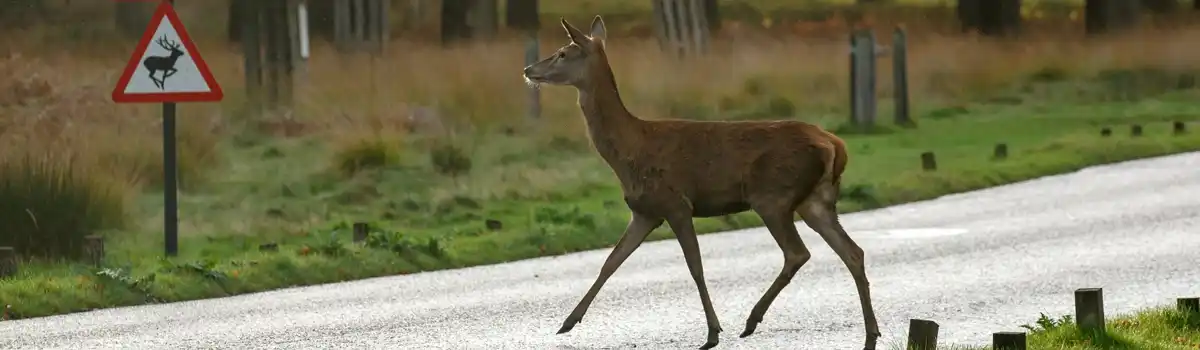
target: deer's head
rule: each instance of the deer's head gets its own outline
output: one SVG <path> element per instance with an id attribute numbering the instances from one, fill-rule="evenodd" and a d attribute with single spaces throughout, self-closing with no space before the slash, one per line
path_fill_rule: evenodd
<path id="1" fill-rule="evenodd" d="M 524 77 L 527 83 L 534 86 L 542 84 L 561 85 L 570 85 L 578 87 L 590 86 L 592 77 L 591 70 L 603 68 L 607 59 L 603 51 L 606 29 L 602 19 L 598 14 L 591 23 L 590 33 L 586 35 L 564 19 L 560 19 L 562 26 L 566 31 L 570 40 L 568 44 L 558 49 L 550 56 L 538 62 L 524 68 Z"/>
<path id="2" fill-rule="evenodd" d="M 183 55 L 183 51 L 179 49 L 180 45 L 179 43 L 169 40 L 168 40 L 165 35 L 157 39 L 156 42 L 160 47 L 169 51 L 172 57 L 178 57 Z"/>

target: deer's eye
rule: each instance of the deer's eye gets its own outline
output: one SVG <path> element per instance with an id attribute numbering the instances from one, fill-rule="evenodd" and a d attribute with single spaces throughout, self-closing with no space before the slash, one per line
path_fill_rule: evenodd
<path id="1" fill-rule="evenodd" d="M 566 54 L 566 53 L 561 51 L 557 53 L 557 57 L 561 59 L 561 58 L 565 58 Z"/>

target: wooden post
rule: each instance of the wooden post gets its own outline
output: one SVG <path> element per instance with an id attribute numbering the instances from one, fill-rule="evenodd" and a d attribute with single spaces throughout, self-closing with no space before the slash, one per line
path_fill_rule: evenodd
<path id="1" fill-rule="evenodd" d="M 1180 121 L 1176 121 L 1174 122 L 1173 123 L 1173 134 L 1177 135 L 1181 135 L 1186 133 L 1186 125 L 1184 122 Z M 1198 3 L 1200 3 L 1200 0 L 1197 0 Z"/>
<path id="2" fill-rule="evenodd" d="M 1141 125 L 1135 124 L 1131 126 L 1131 136 L 1136 137 L 1140 136 L 1143 134 L 1143 130 Z"/>
<path id="3" fill-rule="evenodd" d="M 510 28 L 523 31 L 526 36 L 525 66 L 531 65 L 539 61 L 539 48 L 538 31 L 540 27 L 538 0 L 509 0 L 506 4 L 506 25 Z M 533 87 L 528 87 L 528 119 L 533 120 L 539 119 L 541 113 L 540 90 Z"/>
<path id="4" fill-rule="evenodd" d="M 957 0 L 956 7 L 956 11 L 960 24 L 960 30 L 965 33 L 965 32 L 978 31 L 982 22 L 981 18 L 982 14 L 980 10 L 981 6 L 981 2 L 987 0 Z"/>
<path id="5" fill-rule="evenodd" d="M 333 11 L 333 38 L 335 48 L 339 51 L 348 51 L 347 45 L 351 42 L 350 32 L 351 33 L 350 25 L 351 21 L 350 6 L 350 1 L 337 1 L 332 3 Z"/>
<path id="6" fill-rule="evenodd" d="M 1021 19 L 1021 0 L 989 0 L 981 2 L 980 11 L 982 12 L 981 21 L 981 32 L 986 35 L 993 36 L 1001 36 L 1014 35 L 1018 33 L 1020 29 Z"/>
<path id="7" fill-rule="evenodd" d="M 994 150 L 993 159 L 999 160 L 1006 159 L 1008 154 L 1008 146 L 1004 143 L 999 143 L 995 145 Z"/>
<path id="8" fill-rule="evenodd" d="M 1146 9 L 1152 12 L 1162 14 L 1175 13 L 1179 6 L 1178 0 L 1141 0 L 1141 5 Z"/>
<path id="9" fill-rule="evenodd" d="M 923 152 L 920 157 L 921 159 L 922 169 L 926 171 L 934 171 L 937 169 L 937 165 L 934 153 L 932 152 Z"/>
<path id="10" fill-rule="evenodd" d="M 1022 332 L 997 332 L 993 334 L 993 350 L 1026 350 L 1027 346 L 1026 333 Z"/>
<path id="11" fill-rule="evenodd" d="M 335 47 L 342 53 L 363 51 L 378 55 L 383 53 L 387 42 L 390 38 L 389 14 L 391 1 L 379 0 L 340 0 L 333 4 L 334 32 Z"/>
<path id="12" fill-rule="evenodd" d="M 1075 291 L 1075 300 L 1076 320 L 1078 328 L 1082 331 L 1094 334 L 1103 334 L 1105 331 L 1105 317 L 1104 313 L 1102 288 L 1083 288 Z"/>
<path id="13" fill-rule="evenodd" d="M 227 16 L 227 23 L 226 28 L 227 40 L 231 43 L 237 43 L 241 41 L 242 33 L 244 25 L 245 9 L 244 3 L 247 1 L 229 0 L 226 12 Z"/>
<path id="14" fill-rule="evenodd" d="M 466 23 L 471 27 L 471 31 L 474 39 L 490 40 L 496 36 L 498 28 L 498 0 L 465 0 L 468 4 Z"/>
<path id="15" fill-rule="evenodd" d="M 364 222 L 357 222 L 352 225 L 353 233 L 353 242 L 357 243 L 362 242 L 366 239 L 369 233 L 369 225 Z"/>
<path id="16" fill-rule="evenodd" d="M 704 0 L 654 0 L 653 7 L 656 27 L 655 32 L 658 36 L 660 45 L 663 49 L 673 53 L 680 57 L 686 57 L 706 53 L 708 49 L 710 30 L 707 19 Z"/>
<path id="17" fill-rule="evenodd" d="M 867 122 L 864 126 L 864 130 L 869 131 L 873 129 L 876 124 L 878 108 L 877 107 L 877 63 L 878 59 L 876 50 L 877 46 L 874 32 L 869 29 L 864 29 L 863 32 L 866 37 L 866 41 L 863 45 L 863 49 L 860 61 L 864 68 L 863 84 L 859 86 L 862 90 L 865 116 Z"/>
<path id="18" fill-rule="evenodd" d="M 97 235 L 90 235 L 85 237 L 84 248 L 84 254 L 85 262 L 94 266 L 100 266 L 103 262 L 105 255 L 104 237 Z"/>
<path id="19" fill-rule="evenodd" d="M 852 89 L 852 125 L 861 131 L 867 131 L 874 128 L 876 116 L 876 103 L 875 94 L 876 90 L 875 51 L 875 39 L 873 33 L 868 30 L 860 30 L 852 34 L 852 64 L 851 73 L 852 79 L 851 83 Z"/>
<path id="20" fill-rule="evenodd" d="M 720 12 L 717 0 L 703 0 L 703 7 L 708 30 L 711 32 L 716 32 L 720 30 L 721 26 L 721 21 Z"/>
<path id="21" fill-rule="evenodd" d="M 1137 19 L 1141 9 L 1137 1 L 1125 0 L 1085 0 L 1085 30 L 1088 35 L 1098 35 L 1121 31 L 1134 27 L 1137 23 Z"/>
<path id="22" fill-rule="evenodd" d="M 501 221 L 494 219 L 486 219 L 485 222 L 485 226 L 488 230 L 493 231 L 498 231 L 502 229 L 503 225 Z"/>
<path id="23" fill-rule="evenodd" d="M 261 112 L 262 104 L 263 77 L 262 54 L 262 1 L 235 0 L 241 9 L 239 19 L 241 23 L 238 37 L 242 46 L 244 61 L 244 75 L 247 99 L 256 111 Z"/>
<path id="24" fill-rule="evenodd" d="M 1186 314 L 1195 314 L 1200 315 L 1200 298 L 1194 297 L 1190 298 L 1177 298 L 1177 308 L 1179 312 Z"/>
<path id="25" fill-rule="evenodd" d="M 904 127 L 911 127 L 915 126 L 910 116 L 907 70 L 907 38 L 906 31 L 900 27 L 894 28 L 892 48 L 893 61 L 894 117 L 894 124 Z"/>
<path id="26" fill-rule="evenodd" d="M 963 32 L 977 31 L 981 34 L 989 36 L 1002 36 L 1015 34 L 1019 32 L 1021 19 L 1020 12 L 1021 0 L 957 0 L 957 13 Z"/>
<path id="27" fill-rule="evenodd" d="M 292 43 L 290 34 L 292 19 L 289 15 L 290 0 L 262 0 L 262 4 L 265 39 L 266 103 L 267 107 L 272 110 L 290 105 L 292 100 Z"/>
<path id="28" fill-rule="evenodd" d="M 121 1 L 116 2 L 115 16 L 116 26 L 121 34 L 130 38 L 137 38 L 141 36 L 149 24 L 155 3 L 147 2 Z M 13 6 L 17 3 L 13 3 L 13 5 L 6 5 Z"/>
<path id="29" fill-rule="evenodd" d="M 691 0 L 688 4 L 690 24 L 691 40 L 690 44 L 693 46 L 692 52 L 696 55 L 701 55 L 708 52 L 710 31 L 704 6 L 706 1 L 702 0 Z"/>
<path id="30" fill-rule="evenodd" d="M 1110 128 L 1106 127 L 1105 127 L 1101 129 L 1101 133 L 1100 133 L 1102 137 L 1110 137 L 1112 132 Z"/>
<path id="31" fill-rule="evenodd" d="M 858 103 L 858 66 L 857 62 L 858 40 L 858 31 L 851 31 L 849 37 L 849 53 L 848 57 L 849 69 L 849 78 L 850 82 L 849 86 L 850 122 L 851 126 L 857 128 L 860 124 L 859 120 Z"/>
<path id="32" fill-rule="evenodd" d="M 391 38 L 391 27 L 390 23 L 391 5 L 391 0 L 375 0 L 376 4 L 376 15 L 374 16 L 376 24 L 376 28 L 375 45 L 374 50 L 376 54 L 381 55 L 385 52 L 387 45 Z"/>
<path id="33" fill-rule="evenodd" d="M 441 38 L 442 45 L 449 45 L 458 41 L 463 40 L 470 39 L 473 33 L 467 22 L 467 11 L 469 8 L 467 1 L 443 1 L 442 2 L 440 26 Z"/>
<path id="34" fill-rule="evenodd" d="M 13 247 L 0 247 L 0 278 L 15 276 L 19 271 L 19 261 Z"/>
<path id="35" fill-rule="evenodd" d="M 936 350 L 939 325 L 935 321 L 916 319 L 911 319 L 908 337 L 907 349 L 912 350 Z"/>
<path id="36" fill-rule="evenodd" d="M 307 31 L 307 15 L 306 4 L 308 0 L 288 0 L 286 11 L 287 20 L 287 30 L 289 69 L 291 78 L 287 83 L 294 96 L 295 86 L 296 86 L 307 80 L 307 69 L 306 65 L 308 52 Z"/>

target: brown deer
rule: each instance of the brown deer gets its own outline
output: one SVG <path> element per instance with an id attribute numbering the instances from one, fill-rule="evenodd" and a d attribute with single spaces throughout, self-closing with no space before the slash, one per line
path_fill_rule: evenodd
<path id="1" fill-rule="evenodd" d="M 782 270 L 751 311 L 741 338 L 751 335 L 775 298 L 811 256 L 796 230 L 793 213 L 798 213 L 807 225 L 823 238 L 847 266 L 855 282 L 865 320 L 865 349 L 874 349 L 880 335 L 870 298 L 863 251 L 847 234 L 838 221 L 836 209 L 840 180 L 848 160 L 843 140 L 815 125 L 797 121 L 763 121 L 745 122 L 668 120 L 643 120 L 632 115 L 623 104 L 605 50 L 606 29 L 601 16 L 595 16 L 588 36 L 564 20 L 560 20 L 571 41 L 543 60 L 524 68 L 525 81 L 535 87 L 543 84 L 575 86 L 591 142 L 619 180 L 632 217 L 624 233 L 604 263 L 597 278 L 557 332 L 568 333 L 581 319 L 605 282 L 654 229 L 666 222 L 674 233 L 682 249 L 686 264 L 698 289 L 708 326 L 707 341 L 700 349 L 708 349 L 718 345 L 721 328 L 707 291 L 693 217 L 712 217 L 752 210 L 761 217 L 785 257 Z"/>

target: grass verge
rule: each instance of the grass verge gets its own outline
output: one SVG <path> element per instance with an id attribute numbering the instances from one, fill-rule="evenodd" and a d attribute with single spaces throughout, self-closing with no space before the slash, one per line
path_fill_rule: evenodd
<path id="1" fill-rule="evenodd" d="M 629 213 L 618 204 L 619 190 L 594 155 L 582 150 L 555 156 L 543 154 L 539 161 L 574 161 L 581 173 L 599 174 L 579 179 L 573 188 L 546 197 L 528 198 L 517 195 L 482 197 L 466 189 L 430 206 L 393 197 L 358 203 L 364 218 L 381 218 L 365 244 L 350 244 L 350 216 L 329 217 L 321 227 L 281 236 L 185 236 L 182 256 L 166 260 L 152 253 L 160 247 L 153 236 L 137 236 L 141 243 L 121 242 L 99 269 L 76 264 L 28 262 L 19 275 L 0 283 L 0 302 L 10 305 L 7 318 L 27 318 L 116 306 L 217 297 L 288 287 L 493 263 L 607 247 L 617 240 Z M 1117 102 L 1078 106 L 1046 105 L 982 105 L 965 107 L 966 114 L 946 117 L 945 112 L 930 111 L 918 129 L 903 129 L 881 134 L 846 135 L 853 152 L 841 211 L 848 212 L 925 199 L 1079 169 L 1087 166 L 1200 149 L 1200 138 L 1172 134 L 1170 120 L 1196 120 L 1200 109 L 1189 102 L 1190 93 L 1137 102 Z M 388 193 L 411 193 L 413 169 L 401 164 L 367 171 L 372 190 Z M 755 215 L 745 214 L 719 219 L 698 219 L 696 228 L 704 233 L 762 225 Z M 921 171 L 917 154 L 927 150 L 936 150 L 940 168 L 935 172 Z M 1009 144 L 1009 159 L 991 160 L 992 146 L 999 141 Z M 328 194 L 290 194 L 292 203 L 317 203 Z M 299 152 L 309 146 L 299 144 L 291 146 L 275 145 L 280 153 Z M 1144 126 L 1142 137 L 1130 137 L 1127 126 L 1134 123 Z M 280 164 L 259 161 L 261 167 L 244 169 L 255 173 Z M 350 183 L 340 195 L 362 191 L 360 186 Z M 660 228 L 650 239 L 668 238 L 670 231 Z M 511 154 L 529 154 L 528 150 L 509 144 Z M 1114 128 L 1111 137 L 1099 136 L 1101 126 Z M 225 190 L 245 193 L 252 189 L 236 186 Z M 314 208 L 296 207 L 279 210 L 303 212 Z M 488 221 L 499 222 L 501 227 L 488 227 Z M 279 200 L 263 194 L 263 201 Z M 259 249 L 265 243 L 276 249 Z"/>
<path id="2" fill-rule="evenodd" d="M 1200 349 L 1200 313 L 1185 313 L 1174 308 L 1156 307 L 1125 315 L 1119 315 L 1108 322 L 1104 334 L 1096 334 L 1080 331 L 1069 314 L 1054 319 L 1044 314 L 1032 325 L 1021 325 L 1028 330 L 1027 343 L 1029 349 L 1038 350 L 1094 350 L 1127 349 L 1186 350 Z M 992 346 L 978 346 L 948 345 L 947 350 L 992 350 Z M 890 349 L 904 349 L 903 343 L 892 343 Z"/>
<path id="3" fill-rule="evenodd" d="M 61 195 L 47 209 L 72 200 L 111 220 L 86 220 L 70 211 L 0 205 L 0 222 L 37 218 L 39 223 L 62 222 L 55 230 L 68 243 L 81 234 L 104 234 L 109 251 L 101 268 L 48 260 L 26 260 L 19 276 L 0 281 L 0 305 L 12 305 L 5 317 L 26 318 L 115 306 L 216 297 L 285 287 L 499 262 L 604 247 L 616 241 L 628 216 L 611 173 L 588 146 L 572 90 L 543 90 L 543 117 L 533 124 L 524 118 L 526 90 L 513 71 L 522 65 L 524 42 L 502 39 L 449 48 L 400 40 L 380 59 L 338 54 L 319 39 L 313 45 L 292 113 L 255 113 L 244 106 L 240 52 L 215 27 L 197 20 L 214 12 L 199 7 L 221 3 L 187 2 L 179 10 L 228 95 L 224 103 L 180 105 L 181 256 L 162 259 L 158 106 L 112 105 L 106 95 L 116 71 L 128 57 L 129 41 L 118 41 L 109 21 L 48 21 L 72 26 L 36 26 L 3 36 L 0 93 L 0 159 L 21 159 L 30 148 L 74 160 L 35 174 L 83 174 L 88 181 L 60 181 L 45 187 L 67 194 L 98 187 L 106 197 Z M 1164 28 L 1108 38 L 1081 40 L 1077 33 L 1030 29 L 1018 42 L 981 40 L 923 19 L 910 24 L 909 85 L 919 129 L 884 129 L 872 134 L 843 134 L 853 149 L 841 211 L 856 211 L 1074 170 L 1084 166 L 1199 149 L 1198 139 L 1170 135 L 1168 120 L 1196 121 L 1200 108 L 1195 105 L 1198 50 L 1176 44 L 1200 37 L 1195 28 Z M 628 107 L 645 118 L 748 119 L 797 119 L 837 129 L 846 114 L 846 83 L 845 58 L 844 28 L 852 22 L 830 21 L 826 40 L 797 23 L 747 21 L 728 25 L 713 41 L 714 52 L 701 60 L 676 61 L 634 27 L 610 32 L 611 57 Z M 710 232 L 761 225 L 752 214 L 696 221 L 699 232 Z M 890 116 L 891 64 L 880 64 L 880 116 Z M 365 220 L 377 229 L 366 245 L 349 244 L 349 223 Z M 559 29 L 547 25 L 542 50 L 545 55 L 564 39 Z M 939 171 L 920 171 L 918 154 L 937 151 Z M 13 183 L 0 194 L 7 203 L 21 203 L 25 184 Z M 875 17 L 879 38 L 905 17 Z M 1010 158 L 990 160 L 992 146 L 1007 142 Z M 23 236 L 45 236 L 49 226 L 28 224 Z M 1143 137 L 1128 137 L 1131 122 L 1147 126 Z M 76 3 L 72 17 L 100 18 Z M 1098 137 L 1098 127 L 1115 127 L 1112 137 Z M 593 10 L 572 7 L 585 23 Z M 94 184 L 96 173 L 115 179 Z M 409 131 L 413 118 L 428 121 Z M 616 30 L 619 16 L 605 16 Z M 664 227 L 652 239 L 669 237 Z M 11 174 L 29 170 L 18 163 Z"/>

